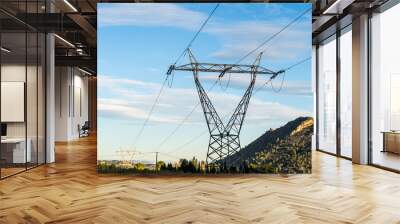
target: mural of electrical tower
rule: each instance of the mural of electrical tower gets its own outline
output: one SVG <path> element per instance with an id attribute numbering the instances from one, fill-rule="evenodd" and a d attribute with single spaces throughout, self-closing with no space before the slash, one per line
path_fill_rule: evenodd
<path id="1" fill-rule="evenodd" d="M 311 4 L 248 3 L 244 4 L 223 3 L 147 4 L 113 3 L 107 5 L 99 3 L 98 11 L 98 173 L 163 174 L 186 174 L 267 173 L 311 173 L 311 139 L 313 135 L 313 94 L 311 86 Z"/>
<path id="2" fill-rule="evenodd" d="M 187 51 L 190 63 L 178 66 L 172 65 L 169 70 L 168 74 L 175 70 L 178 71 L 192 71 L 194 79 L 209 132 L 210 136 L 206 160 L 208 168 L 210 164 L 217 164 L 219 168 L 223 166 L 231 167 L 241 165 L 243 160 L 240 156 L 232 157 L 233 154 L 240 153 L 241 148 L 240 141 L 240 133 L 256 80 L 257 75 L 270 75 L 272 80 L 274 78 L 283 71 L 274 72 L 259 65 L 263 53 L 259 53 L 253 65 L 227 64 L 199 63 L 189 48 Z M 250 83 L 227 124 L 224 124 L 214 107 L 211 101 L 199 80 L 199 72 L 219 73 L 218 78 L 222 78 L 226 73 L 236 73 L 251 76 Z"/>

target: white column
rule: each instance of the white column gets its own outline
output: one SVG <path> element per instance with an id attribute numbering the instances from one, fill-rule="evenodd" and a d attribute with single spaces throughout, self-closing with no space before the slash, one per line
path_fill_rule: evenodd
<path id="1" fill-rule="evenodd" d="M 352 30 L 352 93 L 353 97 L 352 102 L 352 159 L 354 163 L 361 164 L 368 164 L 368 88 L 368 15 L 361 15 L 360 17 L 353 19 Z"/>
<path id="2" fill-rule="evenodd" d="M 46 117 L 46 147 L 47 145 L 46 152 L 46 163 L 51 163 L 55 161 L 55 147 L 54 143 L 55 125 L 55 52 L 54 47 L 55 49 L 54 34 L 47 34 L 46 39 L 46 50 L 47 48 L 46 57 L 47 64 L 46 71 Z"/>
<path id="3" fill-rule="evenodd" d="M 46 163 L 51 163 L 55 162 L 55 146 L 54 142 L 55 128 L 55 43 L 54 34 L 50 33 L 46 35 Z M 54 12 L 54 6 L 51 1 L 46 1 L 46 12 Z"/>

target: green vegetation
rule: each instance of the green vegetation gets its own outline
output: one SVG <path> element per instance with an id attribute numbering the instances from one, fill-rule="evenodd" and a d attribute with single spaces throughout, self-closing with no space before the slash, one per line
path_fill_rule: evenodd
<path id="1" fill-rule="evenodd" d="M 205 161 L 200 161 L 194 157 L 190 160 L 184 158 L 174 163 L 167 163 L 160 161 L 156 164 L 131 163 L 126 161 L 99 161 L 97 167 L 99 173 L 112 173 L 129 174 L 133 173 L 144 174 L 152 174 L 156 173 L 163 174 L 174 174 L 179 173 L 202 174 L 209 173 L 213 174 L 224 173 L 285 173 L 289 174 L 300 173 L 311 173 L 311 139 L 313 131 L 313 119 L 306 117 L 300 117 L 275 130 L 270 130 L 245 147 L 239 152 L 227 158 L 229 161 L 236 161 L 230 168 L 221 160 L 220 165 L 214 164 L 210 164 L 207 171 Z"/>
<path id="2" fill-rule="evenodd" d="M 166 163 L 163 161 L 158 161 L 157 166 L 140 163 L 134 163 L 136 164 L 126 162 L 118 161 L 99 161 L 98 166 L 97 164 L 97 169 L 99 173 L 119 173 L 123 174 L 136 173 L 145 173 L 143 174 L 152 173 L 196 173 L 201 174 L 206 172 L 205 165 L 205 161 L 200 161 L 194 157 L 190 160 L 184 159 L 180 159 L 180 161 L 174 164 L 170 163 Z"/>

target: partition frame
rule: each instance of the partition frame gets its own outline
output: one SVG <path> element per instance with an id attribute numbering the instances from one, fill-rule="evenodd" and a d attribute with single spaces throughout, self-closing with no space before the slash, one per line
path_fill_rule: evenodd
<path id="1" fill-rule="evenodd" d="M 372 124 L 373 116 L 372 110 L 373 104 L 372 93 L 373 95 L 372 80 L 372 56 L 373 52 L 372 41 L 373 41 L 372 34 L 372 21 L 374 13 L 383 13 L 388 10 L 400 3 L 400 0 L 389 0 L 383 4 L 375 9 L 367 11 L 368 15 L 367 26 L 368 27 L 367 34 L 367 42 L 368 48 L 367 60 L 368 66 L 367 73 L 367 87 L 368 89 L 367 104 L 368 109 L 367 114 L 368 123 L 367 128 L 368 128 L 367 132 L 368 146 L 368 165 L 385 170 L 396 173 L 400 173 L 400 169 L 395 169 L 390 167 L 374 163 L 373 156 L 374 151 L 373 142 L 373 128 Z"/>
<path id="2" fill-rule="evenodd" d="M 340 61 L 340 38 L 345 32 L 342 32 L 349 28 L 348 27 L 352 25 L 352 23 L 348 23 L 341 28 L 338 23 L 334 24 L 336 31 L 330 35 L 326 36 L 318 41 L 315 45 L 316 45 L 316 77 L 315 81 L 316 89 L 316 112 L 315 116 L 316 132 L 316 151 L 322 152 L 327 154 L 348 160 L 352 161 L 352 158 L 342 155 L 341 150 L 341 127 L 340 106 L 341 102 L 340 95 L 341 68 Z M 320 44 L 326 41 L 334 36 L 335 34 L 335 38 L 330 41 L 336 41 L 336 62 L 335 60 L 336 66 L 336 91 L 335 95 L 336 103 L 336 120 L 335 118 L 336 124 L 336 152 L 334 153 L 328 151 L 320 148 L 319 137 L 319 133 L 320 129 L 319 124 L 319 115 L 320 109 L 319 90 L 320 80 L 319 65 L 318 61 L 319 57 L 319 52 Z M 351 31 L 346 31 L 351 33 Z"/>
<path id="3" fill-rule="evenodd" d="M 399 0 L 389 0 L 377 8 L 367 10 L 363 13 L 368 13 L 367 30 L 367 44 L 368 48 L 367 61 L 367 95 L 367 115 L 368 119 L 367 128 L 368 135 L 367 139 L 368 143 L 368 153 L 367 164 L 374 167 L 397 173 L 400 173 L 400 170 L 395 169 L 381 165 L 373 163 L 373 153 L 372 130 L 372 66 L 372 62 L 371 60 L 373 52 L 372 51 L 372 33 L 371 22 L 373 13 L 382 13 L 396 5 L 400 4 Z M 337 153 L 331 153 L 319 148 L 319 127 L 318 123 L 319 117 L 319 105 L 318 90 L 316 93 L 316 112 L 315 116 L 316 130 L 316 151 L 322 152 L 331 155 L 349 160 L 353 159 L 342 155 L 341 154 L 341 149 L 339 144 L 336 145 L 338 146 Z M 318 52 L 319 44 L 323 41 L 329 38 L 333 35 L 337 34 L 338 30 L 344 30 L 348 26 L 353 24 L 350 22 L 341 28 L 336 25 L 342 21 L 338 20 L 340 21 L 333 25 L 336 26 L 336 33 L 329 35 L 324 34 L 322 39 L 317 36 L 315 44 L 316 46 L 316 59 L 318 62 Z M 319 86 L 319 74 L 318 63 L 316 63 L 316 80 L 315 82 L 317 91 Z M 336 41 L 340 42 L 338 34 L 336 39 Z M 340 95 L 340 91 L 335 94 Z M 337 121 L 340 121 L 340 118 L 337 118 Z M 336 127 L 339 129 L 342 127 L 338 126 Z M 336 138 L 341 137 L 338 134 Z M 340 103 L 340 99 L 336 102 Z M 340 84 L 338 81 L 336 84 Z"/>
<path id="4" fill-rule="evenodd" d="M 24 30 L 15 31 L 15 33 L 21 32 L 25 34 L 25 69 L 24 100 L 25 144 L 25 168 L 22 170 L 11 174 L 6 176 L 3 175 L 1 166 L 0 167 L 0 181 L 24 172 L 31 169 L 38 167 L 47 163 L 47 91 L 47 32 L 42 32 L 39 30 L 22 21 L 18 20 L 18 22 L 22 23 L 25 28 Z M 36 139 L 36 162 L 31 164 L 32 166 L 28 167 L 28 157 L 27 152 L 28 142 L 28 130 L 27 101 L 28 63 L 28 30 L 36 34 L 36 65 L 35 63 L 36 71 L 36 90 L 34 94 L 36 95 L 36 136 L 32 137 Z M 42 54 L 41 56 L 43 60 L 41 74 L 42 72 L 42 85 L 43 91 L 42 96 L 43 110 L 44 116 L 40 119 L 43 124 L 43 143 L 42 148 L 43 158 L 43 162 L 39 162 L 39 64 L 39 34 L 43 34 L 41 40 L 43 45 Z M 2 80 L 2 69 L 3 63 L 2 52 L 0 52 L 0 83 Z M 2 34 L 8 32 L 3 32 L 0 28 L 0 46 L 2 46 Z M 25 16 L 27 16 L 27 5 L 28 1 L 22 1 L 25 5 Z M 37 14 L 39 9 L 38 5 L 40 0 L 36 0 L 36 6 Z M 0 157 L 1 159 L 2 147 L 0 143 Z M 0 101 L 1 99 L 1 84 L 0 86 Z M 1 112 L 0 115 L 0 125 L 1 123 Z M 46 6 L 45 12 L 47 12 L 47 8 Z M 2 109 L 0 103 L 0 111 Z M 1 29 L 1 22 L 0 27 Z"/>

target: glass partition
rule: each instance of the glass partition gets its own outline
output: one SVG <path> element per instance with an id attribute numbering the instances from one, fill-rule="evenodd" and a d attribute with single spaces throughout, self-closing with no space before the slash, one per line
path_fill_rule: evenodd
<path id="1" fill-rule="evenodd" d="M 22 171 L 26 169 L 26 162 L 31 162 L 31 150 L 27 151 L 26 136 L 27 131 L 26 118 L 26 81 L 27 69 L 26 65 L 27 55 L 26 40 L 26 32 L 16 32 L 4 33 L 1 34 L 1 45 L 2 49 L 1 64 L 1 127 L 2 131 L 1 142 L 1 162 L 2 160 L 1 172 L 2 178 Z"/>
<path id="2" fill-rule="evenodd" d="M 46 54 L 45 49 L 46 40 L 44 34 L 29 25 L 17 20 L 8 14 L 0 12 L 0 45 L 1 49 L 0 66 L 0 83 L 1 96 L 0 101 L 1 140 L 0 149 L 0 178 L 4 178 L 36 166 L 45 162 L 45 65 Z M 42 13 L 44 1 L 36 1 L 24 2 L 20 1 L 17 5 L 13 2 L 1 2 L 0 7 L 4 6 L 19 13 Z"/>
<path id="3" fill-rule="evenodd" d="M 37 77 L 37 117 L 37 127 L 38 131 L 37 136 L 37 144 L 38 150 L 37 161 L 39 165 L 44 164 L 46 159 L 45 142 L 45 105 L 46 93 L 45 89 L 46 87 L 45 80 L 46 82 L 45 75 L 45 69 L 46 61 L 45 63 L 46 58 L 45 45 L 46 43 L 45 34 L 41 33 L 38 33 L 38 61 L 37 68 L 38 72 Z"/>
<path id="4" fill-rule="evenodd" d="M 331 153 L 336 153 L 336 83 L 336 36 L 333 36 L 319 45 L 318 52 L 318 93 L 318 103 L 319 107 L 318 114 L 318 126 L 319 124 L 318 133 L 318 149 L 324 151 Z"/>
<path id="5" fill-rule="evenodd" d="M 37 81 L 38 77 L 38 65 L 37 67 L 38 59 L 38 51 L 37 47 L 38 43 L 38 36 L 36 32 L 28 32 L 27 35 L 27 66 L 27 96 L 26 100 L 27 108 L 26 106 L 27 114 L 27 150 L 30 151 L 30 159 L 27 164 L 27 168 L 33 167 L 37 165 L 38 151 L 38 143 L 37 139 L 38 125 L 37 121 L 38 113 L 37 101 L 38 95 Z"/>
<path id="6" fill-rule="evenodd" d="M 348 26 L 347 28 L 341 31 L 340 42 L 340 102 L 340 151 L 341 155 L 348 158 L 352 158 L 352 37 L 351 26 Z"/>
<path id="7" fill-rule="evenodd" d="M 372 150 L 371 157 L 371 162 L 376 165 L 396 170 L 400 170 L 400 83 L 400 65 L 398 55 L 400 51 L 400 34 L 397 29 L 400 18 L 400 6 L 399 4 L 384 12 L 373 16 L 371 20 L 372 38 L 372 55 L 371 92 L 371 112 L 370 110 Z"/>

